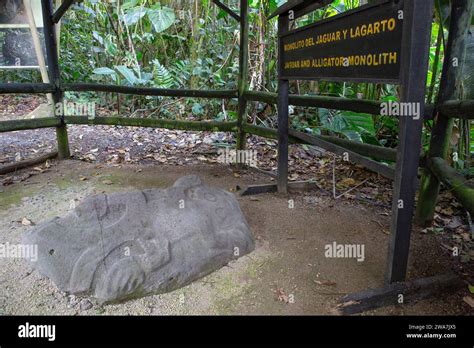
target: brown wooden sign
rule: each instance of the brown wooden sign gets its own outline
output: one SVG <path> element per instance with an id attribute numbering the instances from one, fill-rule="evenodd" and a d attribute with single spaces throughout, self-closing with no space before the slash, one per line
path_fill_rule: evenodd
<path id="1" fill-rule="evenodd" d="M 316 23 L 302 28 L 287 32 L 280 37 L 281 53 L 281 79 L 315 79 L 372 82 L 399 83 L 400 79 L 403 29 L 403 0 L 398 1 L 382 1 L 375 5 L 368 5 Z"/>

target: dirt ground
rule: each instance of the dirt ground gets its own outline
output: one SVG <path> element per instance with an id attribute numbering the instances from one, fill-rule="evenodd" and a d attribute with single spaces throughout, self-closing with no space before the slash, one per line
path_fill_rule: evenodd
<path id="1" fill-rule="evenodd" d="M 319 315 L 331 315 L 342 295 L 370 288 L 377 288 L 383 285 L 387 250 L 390 213 L 386 208 L 343 200 L 334 200 L 319 191 L 295 194 L 286 197 L 274 193 L 250 197 L 239 197 L 237 190 L 251 184 L 271 182 L 271 177 L 251 171 L 236 171 L 230 167 L 216 164 L 175 166 L 162 165 L 98 164 L 72 160 L 60 162 L 53 161 L 50 168 L 42 173 L 8 186 L 0 187 L 0 243 L 19 243 L 23 232 L 32 227 L 21 224 L 24 217 L 34 224 L 66 213 L 73 205 L 87 196 L 96 193 L 167 187 L 184 174 L 197 174 L 208 184 L 235 192 L 257 242 L 256 250 L 216 272 L 186 287 L 170 293 L 152 296 L 118 305 L 100 306 L 92 299 L 83 299 L 60 292 L 49 280 L 32 271 L 25 260 L 0 258 L 0 315 L 204 315 L 208 314 Z M 412 240 L 409 274 L 410 279 L 435 275 L 450 272 L 450 262 L 441 251 L 434 235 L 415 230 Z M 364 315 L 432 315 L 466 314 L 468 310 L 462 300 L 462 293 L 457 292 L 409 305 L 396 305 L 369 312 Z M 354 259 L 333 259 L 324 257 L 325 245 L 333 243 L 365 244 L 365 262 L 358 262 Z M 289 198 L 295 201 L 293 210 L 288 203 Z"/>

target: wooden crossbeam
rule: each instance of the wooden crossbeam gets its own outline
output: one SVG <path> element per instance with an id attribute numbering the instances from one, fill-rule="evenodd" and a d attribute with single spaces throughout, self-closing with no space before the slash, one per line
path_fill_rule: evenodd
<path id="1" fill-rule="evenodd" d="M 169 97 L 184 97 L 218 99 L 230 99 L 238 97 L 238 90 L 186 90 L 184 89 L 180 90 L 140 87 L 119 86 L 115 85 L 108 85 L 88 83 L 76 83 L 74 84 L 64 84 L 60 87 L 62 91 L 79 92 L 106 92 L 136 95 L 158 96 Z"/>
<path id="2" fill-rule="evenodd" d="M 1 166 L 0 167 L 0 175 L 3 175 L 14 172 L 18 170 L 34 166 L 45 162 L 48 160 L 56 158 L 58 156 L 58 152 L 57 151 L 53 151 L 53 152 L 43 155 L 42 156 L 13 163 Z"/>
<path id="3" fill-rule="evenodd" d="M 438 106 L 437 109 L 442 115 L 453 118 L 468 119 L 474 119 L 474 100 L 449 100 Z"/>
<path id="4" fill-rule="evenodd" d="M 357 112 L 358 113 L 366 113 L 376 115 L 380 115 L 382 105 L 380 101 L 375 101 L 360 99 L 353 99 L 338 97 L 332 97 L 308 95 L 298 95 L 290 94 L 289 99 L 289 105 L 298 106 L 313 107 L 340 110 Z M 249 101 L 253 101 L 271 104 L 277 104 L 277 93 L 254 91 L 245 91 L 244 98 Z M 460 102 L 454 101 L 447 102 L 445 107 L 440 105 L 441 111 L 452 113 L 457 112 L 469 111 L 472 115 L 472 107 L 469 100 Z M 425 109 L 424 118 L 426 120 L 433 119 L 433 115 L 435 111 L 435 105 L 427 105 Z"/>
<path id="5" fill-rule="evenodd" d="M 237 122 L 218 122 L 214 121 L 210 122 L 186 121 L 143 118 L 113 117 L 101 117 L 89 118 L 85 116 L 64 116 L 64 122 L 68 125 L 94 125 L 121 126 L 155 128 L 181 130 L 200 131 L 233 132 L 237 132 Z M 59 127 L 62 121 L 56 117 L 48 117 L 46 118 L 0 121 L 0 133 L 7 132 L 45 128 Z"/>
<path id="6" fill-rule="evenodd" d="M 449 290 L 457 288 L 463 284 L 456 275 L 450 274 L 445 275 L 440 275 L 427 278 L 423 278 L 408 282 L 404 282 L 394 283 L 383 288 L 377 289 L 370 289 L 348 295 L 342 298 L 341 302 L 337 307 L 337 311 L 341 314 L 347 315 L 360 313 L 366 311 L 386 306 L 406 304 L 433 296 L 439 296 Z"/>
<path id="7" fill-rule="evenodd" d="M 248 186 L 242 191 L 241 196 L 247 196 L 261 194 L 270 193 L 274 193 L 278 192 L 278 184 L 262 184 L 260 185 L 252 185 Z M 301 181 L 297 182 L 292 182 L 288 183 L 288 192 L 299 192 L 312 190 L 320 188 L 317 183 L 313 181 Z"/>
<path id="8" fill-rule="evenodd" d="M 53 23 L 58 24 L 61 19 L 67 11 L 74 3 L 78 1 L 83 1 L 81 0 L 64 0 L 61 5 L 56 11 L 53 15 L 52 18 Z"/>
<path id="9" fill-rule="evenodd" d="M 344 139 L 332 136 L 310 135 L 311 136 L 350 150 L 366 157 L 389 162 L 395 162 L 397 153 L 395 149 L 387 148 L 380 146 L 372 145 Z M 277 130 L 275 129 L 247 124 L 243 126 L 245 132 L 251 134 L 270 139 L 277 139 Z M 309 144 L 305 141 L 294 137 L 290 135 L 290 143 L 300 143 Z"/>
<path id="10" fill-rule="evenodd" d="M 291 10 L 295 12 L 295 19 L 305 15 L 306 14 L 323 7 L 331 4 L 333 0 L 293 0 L 288 2 L 281 6 L 273 13 L 268 17 L 268 21 L 274 18 L 290 11 Z"/>
<path id="11" fill-rule="evenodd" d="M 56 117 L 47 117 L 49 118 L 28 119 L 16 120 L 0 121 L 0 133 L 17 131 L 26 130 L 30 130 L 44 128 L 48 128 L 59 127 L 61 124 L 61 120 Z"/>
<path id="12" fill-rule="evenodd" d="M 54 85 L 50 83 L 49 84 L 41 83 L 0 83 L 0 94 L 42 94 L 51 93 L 55 91 Z"/>
<path id="13" fill-rule="evenodd" d="M 292 137 L 303 140 L 305 142 L 317 146 L 341 156 L 347 154 L 350 161 L 364 166 L 364 167 L 385 177 L 393 180 L 395 176 L 395 170 L 391 167 L 381 163 L 372 160 L 346 148 L 340 146 L 304 133 L 289 129 L 289 133 Z"/>
<path id="14" fill-rule="evenodd" d="M 65 124 L 99 125 L 116 126 L 145 127 L 148 128 L 155 128 L 181 130 L 200 131 L 210 131 L 231 132 L 235 132 L 237 124 L 236 122 L 220 122 L 214 121 L 210 122 L 190 121 L 168 120 L 161 119 L 143 118 L 113 117 L 100 117 L 90 118 L 83 116 L 65 116 Z"/>
<path id="15" fill-rule="evenodd" d="M 427 159 L 428 166 L 431 171 L 436 177 L 437 179 L 448 187 L 462 204 L 465 209 L 474 217 L 474 186 L 468 183 L 468 180 L 454 168 L 450 166 L 448 162 L 442 158 L 435 157 Z"/>
<path id="16" fill-rule="evenodd" d="M 231 9 L 226 5 L 221 2 L 222 1 L 216 0 L 212 0 L 213 3 L 227 13 L 232 17 L 238 21 L 240 22 L 242 18 Z"/>

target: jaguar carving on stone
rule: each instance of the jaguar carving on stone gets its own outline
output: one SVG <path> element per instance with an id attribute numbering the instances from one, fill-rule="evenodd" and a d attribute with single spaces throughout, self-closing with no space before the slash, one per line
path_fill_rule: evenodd
<path id="1" fill-rule="evenodd" d="M 38 260 L 31 264 L 37 271 L 48 277 L 63 291 L 73 294 L 94 296 L 102 303 L 118 302 L 151 294 L 168 292 L 186 285 L 224 266 L 232 260 L 250 253 L 254 248 L 254 240 L 236 198 L 231 193 L 204 185 L 198 176 L 189 176 L 178 179 L 171 188 L 97 195 L 86 199 L 66 216 L 42 223 L 24 235 L 24 244 L 38 245 Z"/>

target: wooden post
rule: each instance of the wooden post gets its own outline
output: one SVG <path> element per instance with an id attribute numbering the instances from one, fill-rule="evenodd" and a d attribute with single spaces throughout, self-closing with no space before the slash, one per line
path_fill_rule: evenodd
<path id="1" fill-rule="evenodd" d="M 242 126 L 247 122 L 247 101 L 244 96 L 245 92 L 248 88 L 248 70 L 249 64 L 248 60 L 249 44 L 249 31 L 248 8 L 248 0 L 241 0 L 240 17 L 240 42 L 239 65 L 238 94 L 238 123 L 237 146 L 237 150 L 244 150 L 246 147 L 246 135 Z"/>
<path id="2" fill-rule="evenodd" d="M 401 102 L 408 103 L 417 103 L 420 107 L 420 117 L 401 116 L 400 122 L 398 152 L 393 195 L 392 222 L 392 233 L 389 248 L 386 278 L 387 284 L 405 281 L 407 271 L 410 241 L 420 154 L 421 150 L 421 142 L 424 110 L 425 106 L 425 96 L 433 11 L 433 1 L 419 0 L 406 0 L 403 13 L 404 21 L 402 51 L 403 52 L 401 81 L 402 85 Z"/>
<path id="3" fill-rule="evenodd" d="M 466 52 L 465 44 L 471 21 L 473 2 L 472 0 L 453 0 L 452 4 L 450 28 L 442 76 L 440 84 L 440 91 L 438 99 L 438 104 L 442 104 L 447 101 L 459 99 L 461 95 L 461 89 L 463 65 Z M 436 202 L 440 186 L 440 182 L 430 169 L 426 168 L 423 174 L 416 216 L 416 223 L 424 226 L 430 224 L 433 219 Z M 438 157 L 446 159 L 448 155 L 449 145 L 453 127 L 454 120 L 442 114 L 438 114 L 432 130 L 431 141 L 428 157 Z"/>
<path id="4" fill-rule="evenodd" d="M 277 102 L 278 114 L 278 177 L 277 181 L 279 193 L 288 193 L 288 166 L 289 144 L 289 80 L 281 78 L 283 70 L 283 63 L 282 59 L 283 55 L 283 46 L 280 39 L 279 46 L 279 67 L 278 90 L 278 98 Z M 280 14 L 278 21 L 278 35 L 279 37 L 289 30 L 289 18 L 287 13 Z"/>
<path id="5" fill-rule="evenodd" d="M 42 0 L 42 7 L 45 39 L 45 43 L 47 54 L 48 67 L 50 79 L 56 90 L 53 92 L 54 110 L 57 103 L 62 103 L 63 97 L 61 89 L 58 52 L 56 33 L 52 19 L 53 11 L 53 7 L 52 0 Z M 55 129 L 56 131 L 58 147 L 59 159 L 68 159 L 70 156 L 68 137 L 66 124 L 64 122 L 64 115 L 60 115 L 61 125 Z"/>

